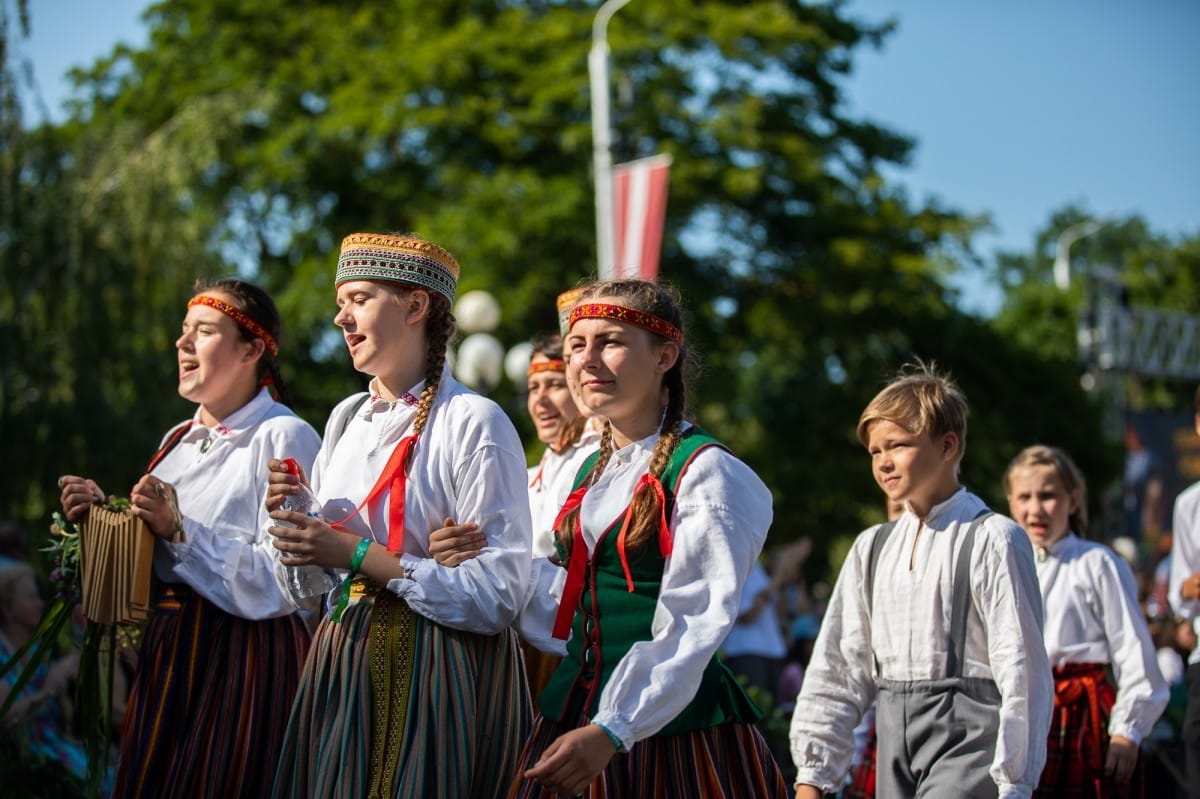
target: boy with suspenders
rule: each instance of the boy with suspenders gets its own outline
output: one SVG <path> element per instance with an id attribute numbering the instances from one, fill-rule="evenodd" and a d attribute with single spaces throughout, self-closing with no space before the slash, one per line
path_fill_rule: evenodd
<path id="1" fill-rule="evenodd" d="M 1053 699 L 1053 681 L 1042 638 L 1042 608 L 1032 549 L 1024 532 L 1010 519 L 994 512 L 959 484 L 958 470 L 964 450 L 968 409 L 965 397 L 948 377 L 921 363 L 886 386 L 862 412 L 856 433 L 871 455 L 873 474 L 889 500 L 904 502 L 905 511 L 895 522 L 870 528 L 857 538 L 837 580 L 791 722 L 791 748 L 797 768 L 796 799 L 815 799 L 842 786 L 853 752 L 853 729 L 875 699 L 878 741 L 876 796 L 880 799 L 907 797 L 1030 797 L 1042 770 Z"/>

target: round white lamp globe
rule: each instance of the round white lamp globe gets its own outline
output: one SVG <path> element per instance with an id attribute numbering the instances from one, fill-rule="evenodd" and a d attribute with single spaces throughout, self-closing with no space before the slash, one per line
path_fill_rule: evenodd
<path id="1" fill-rule="evenodd" d="M 483 290 L 474 290 L 465 293 L 459 297 L 453 309 L 458 328 L 464 333 L 469 334 L 493 331 L 499 323 L 501 314 L 500 305 L 493 295 Z"/>

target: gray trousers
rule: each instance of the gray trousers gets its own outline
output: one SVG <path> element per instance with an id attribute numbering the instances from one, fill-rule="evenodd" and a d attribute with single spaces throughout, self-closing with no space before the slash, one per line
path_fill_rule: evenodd
<path id="1" fill-rule="evenodd" d="M 999 725 L 1000 695 L 994 681 L 974 678 L 946 678 L 937 680 L 905 682 L 880 680 L 876 715 L 877 752 L 876 795 L 878 799 L 996 799 L 998 788 L 988 771 L 994 757 Z"/>

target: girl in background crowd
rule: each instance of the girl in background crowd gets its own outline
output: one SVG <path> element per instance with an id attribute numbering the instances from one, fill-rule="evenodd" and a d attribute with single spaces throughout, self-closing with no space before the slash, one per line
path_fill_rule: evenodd
<path id="1" fill-rule="evenodd" d="M 1130 566 L 1107 546 L 1082 539 L 1087 532 L 1086 485 L 1077 466 L 1062 449 L 1035 445 L 1018 453 L 1004 475 L 1004 486 L 1013 518 L 1026 530 L 1035 552 L 1044 606 L 1044 639 L 1055 679 L 1055 700 L 1045 765 L 1035 797 L 1142 797 L 1139 746 L 1167 705 L 1168 691 L 1157 665 L 1154 646 L 1138 600 L 1135 581 Z M 1111 665 L 1115 687 L 1106 678 Z"/>
<path id="2" fill-rule="evenodd" d="M 576 474 L 585 459 L 599 447 L 599 434 L 589 422 L 589 416 L 580 412 L 566 377 L 561 334 L 553 333 L 535 338 L 528 374 L 527 408 L 540 440 L 546 448 L 538 464 L 529 469 L 529 498 L 533 529 L 532 554 L 534 558 L 546 558 L 554 554 L 554 520 L 573 487 Z M 544 652 L 529 643 L 522 643 L 531 695 L 536 698 L 559 663 L 560 655 Z"/>
<path id="3" fill-rule="evenodd" d="M 598 446 L 599 436 L 587 434 L 590 429 L 587 415 L 580 413 L 567 382 L 561 335 L 554 333 L 541 336 L 534 340 L 534 347 L 528 371 L 527 408 L 539 438 L 546 448 L 538 464 L 528 470 L 531 515 L 533 522 L 532 553 L 534 557 L 548 557 L 554 553 L 554 520 L 571 490 L 580 465 Z"/>

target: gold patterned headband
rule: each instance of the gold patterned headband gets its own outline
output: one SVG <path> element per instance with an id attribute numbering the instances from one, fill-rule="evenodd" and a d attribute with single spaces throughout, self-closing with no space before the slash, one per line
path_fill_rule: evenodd
<path id="1" fill-rule="evenodd" d="M 576 302 L 580 296 L 585 290 L 587 286 L 574 288 L 559 294 L 556 300 L 560 333 L 565 338 L 569 329 L 569 321 L 570 313 Z"/>
<path id="2" fill-rule="evenodd" d="M 664 337 L 682 346 L 684 339 L 682 331 L 677 327 L 655 315 L 618 305 L 601 303 L 587 303 L 575 307 L 570 314 L 570 328 L 580 319 L 610 319 L 635 325 Z"/>
<path id="3" fill-rule="evenodd" d="M 263 341 L 272 356 L 278 356 L 278 344 L 271 334 L 242 310 L 231 304 L 214 296 L 201 294 L 194 297 L 188 302 L 188 308 L 198 305 L 204 305 L 215 309 L 227 315 L 245 330 Z"/>
<path id="4" fill-rule="evenodd" d="M 545 359 L 547 360 L 533 361 L 529 364 L 528 376 L 544 372 L 565 372 L 565 361 L 560 359 Z"/>

